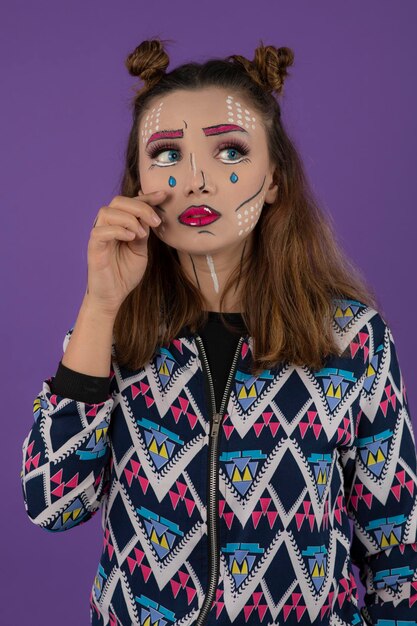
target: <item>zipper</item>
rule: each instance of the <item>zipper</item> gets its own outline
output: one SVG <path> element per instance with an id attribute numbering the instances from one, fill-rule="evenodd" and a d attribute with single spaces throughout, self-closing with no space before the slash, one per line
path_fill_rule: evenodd
<path id="1" fill-rule="evenodd" d="M 224 392 L 219 412 L 216 411 L 215 394 L 207 357 L 201 337 L 197 333 L 195 337 L 199 351 L 201 360 L 204 364 L 205 371 L 209 382 L 210 397 L 212 408 L 212 419 L 209 440 L 209 475 L 207 517 L 209 541 L 209 581 L 205 598 L 195 626 L 204 626 L 211 608 L 218 581 L 219 571 L 219 554 L 217 524 L 218 516 L 218 443 L 221 422 L 228 400 L 231 386 L 244 337 L 240 337 Z"/>

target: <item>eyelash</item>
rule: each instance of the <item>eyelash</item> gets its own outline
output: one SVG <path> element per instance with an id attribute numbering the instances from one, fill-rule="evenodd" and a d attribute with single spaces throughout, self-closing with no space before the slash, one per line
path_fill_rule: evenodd
<path id="1" fill-rule="evenodd" d="M 157 157 L 160 152 L 167 150 L 172 150 L 181 151 L 177 145 L 168 142 L 164 144 L 156 144 L 145 151 L 152 160 Z M 231 140 L 219 146 L 219 150 L 223 150 L 227 148 L 235 148 L 239 150 L 243 157 L 249 153 L 249 148 L 246 144 L 236 141 Z"/>

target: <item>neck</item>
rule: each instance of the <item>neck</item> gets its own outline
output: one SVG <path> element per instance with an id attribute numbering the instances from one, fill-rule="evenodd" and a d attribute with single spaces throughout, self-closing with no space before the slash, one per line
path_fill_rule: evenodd
<path id="1" fill-rule="evenodd" d="M 245 239 L 225 249 L 204 254 L 188 253 L 178 250 L 178 257 L 183 270 L 189 279 L 200 291 L 204 298 L 206 304 L 205 308 L 210 311 L 220 311 L 220 299 L 227 281 L 235 267 L 240 267 L 244 259 L 250 252 L 252 241 L 252 234 Z M 241 312 L 241 306 L 240 302 L 242 286 L 239 279 L 237 286 L 226 297 L 224 305 L 224 312 Z"/>

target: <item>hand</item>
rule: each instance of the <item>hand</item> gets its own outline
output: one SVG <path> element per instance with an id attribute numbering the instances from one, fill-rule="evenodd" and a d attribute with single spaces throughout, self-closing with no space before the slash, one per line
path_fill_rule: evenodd
<path id="1" fill-rule="evenodd" d="M 88 283 L 87 292 L 89 301 L 101 310 L 115 316 L 125 298 L 141 281 L 145 272 L 148 260 L 148 240 L 150 229 L 159 227 L 153 220 L 154 216 L 159 217 L 152 207 L 165 199 L 167 191 L 161 190 L 131 198 L 123 196 L 115 196 L 109 205 L 100 208 L 88 243 Z"/>

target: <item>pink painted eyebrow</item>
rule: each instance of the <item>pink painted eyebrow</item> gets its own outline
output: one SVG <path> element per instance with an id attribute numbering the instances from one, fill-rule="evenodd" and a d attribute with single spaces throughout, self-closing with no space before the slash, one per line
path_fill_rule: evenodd
<path id="1" fill-rule="evenodd" d="M 219 135 L 225 133 L 233 132 L 237 131 L 242 132 L 249 134 L 245 129 L 238 125 L 230 124 L 221 124 L 202 128 L 206 136 L 210 136 Z M 151 143 L 160 139 L 183 138 L 184 134 L 183 129 L 179 129 L 175 130 L 165 130 L 153 133 L 147 142 L 147 146 Z"/>
<path id="2" fill-rule="evenodd" d="M 220 125 L 211 126 L 203 128 L 205 135 L 216 135 L 231 132 L 239 131 L 248 134 L 248 132 L 240 126 L 233 124 L 218 124 Z"/>

